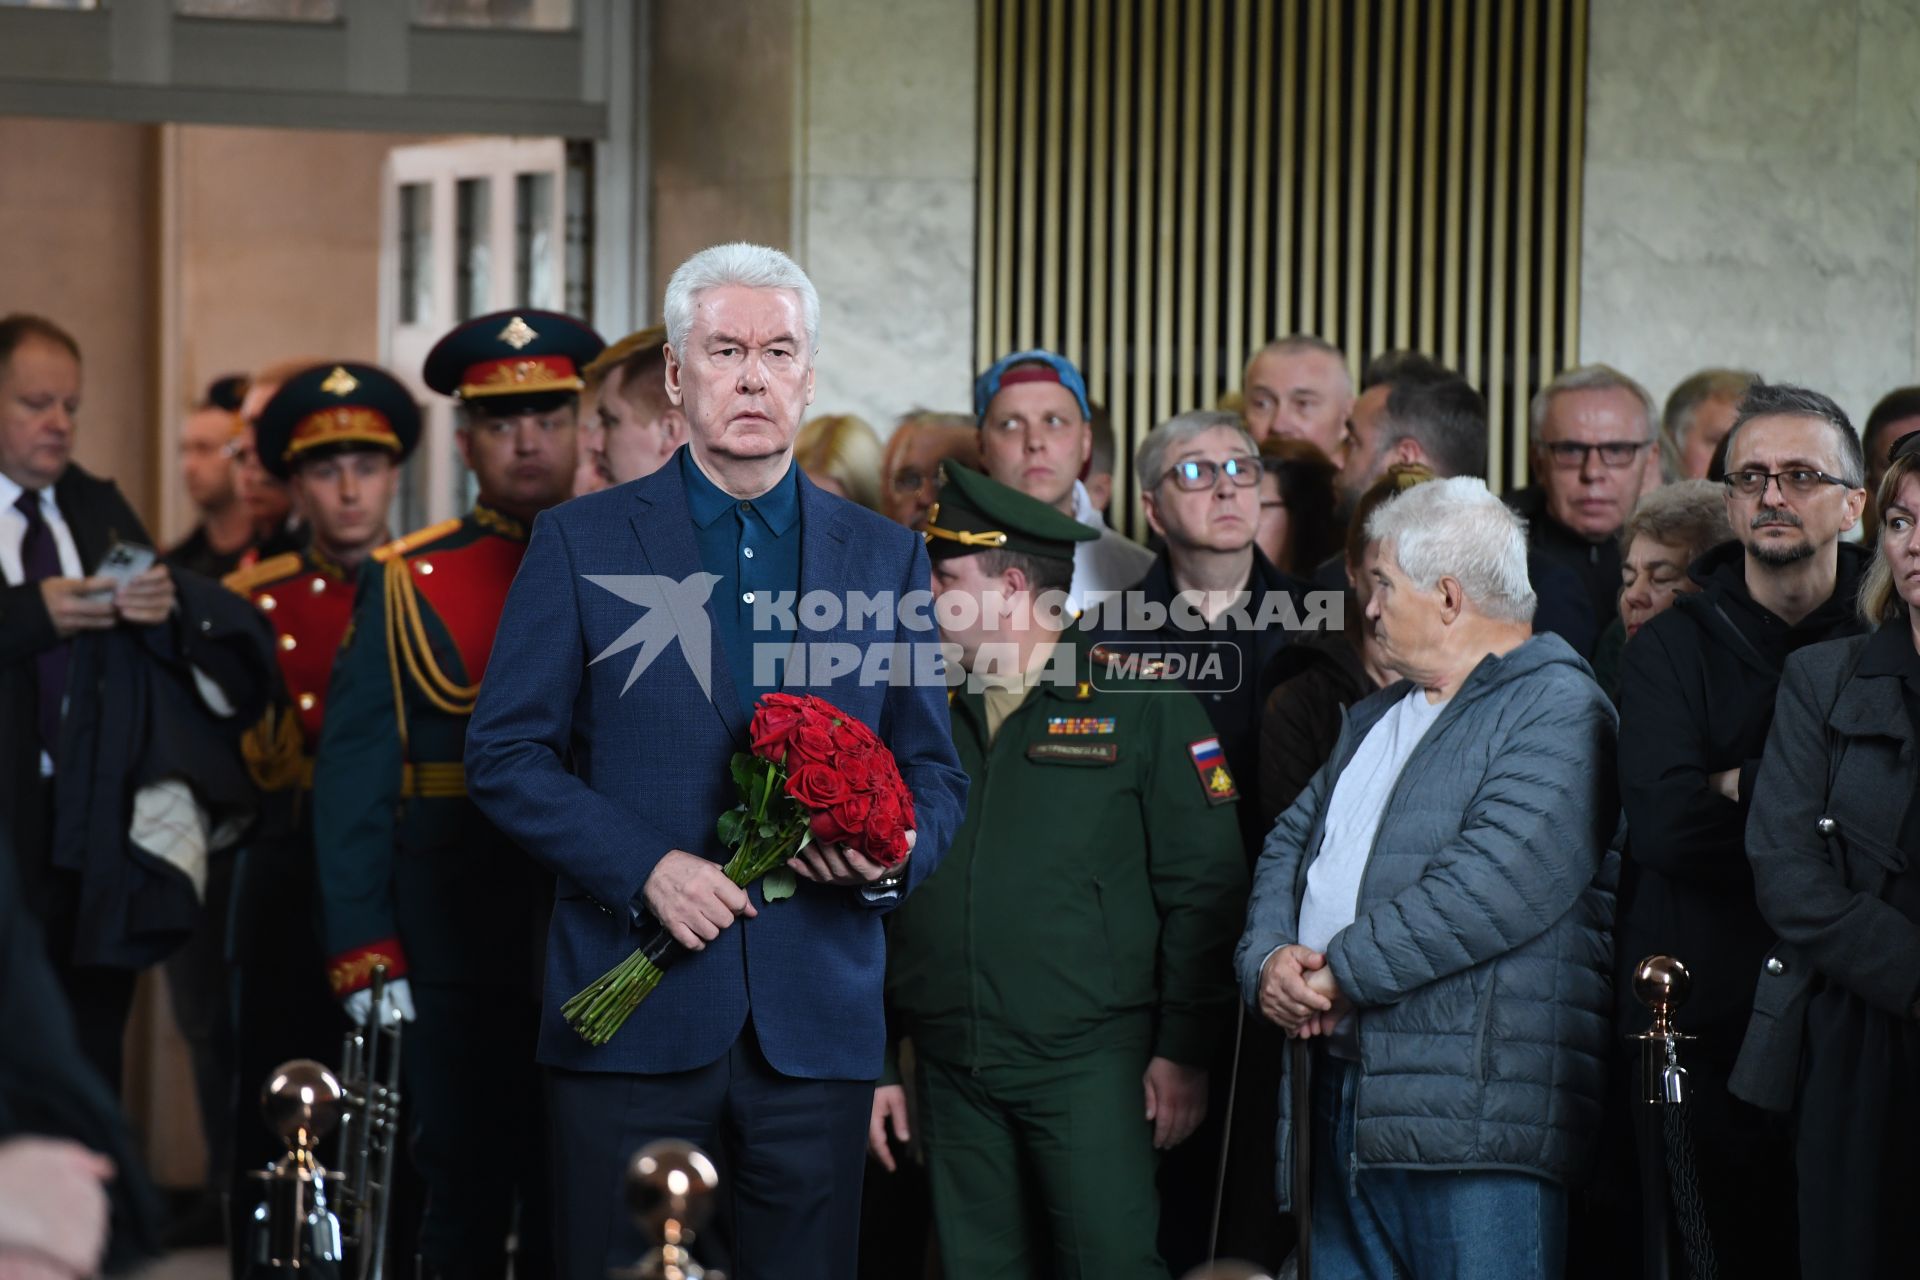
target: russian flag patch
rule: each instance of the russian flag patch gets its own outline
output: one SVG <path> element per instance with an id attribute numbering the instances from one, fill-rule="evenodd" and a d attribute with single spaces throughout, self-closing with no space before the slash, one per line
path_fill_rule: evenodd
<path id="1" fill-rule="evenodd" d="M 1191 743 L 1188 749 L 1208 803 L 1217 805 L 1237 800 L 1239 796 L 1236 785 L 1226 765 L 1225 758 L 1217 737 L 1207 737 Z"/>

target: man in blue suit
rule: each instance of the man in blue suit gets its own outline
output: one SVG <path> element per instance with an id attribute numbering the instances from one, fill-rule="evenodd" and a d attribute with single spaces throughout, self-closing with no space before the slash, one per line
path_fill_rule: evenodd
<path id="1" fill-rule="evenodd" d="M 665 297 L 667 394 L 688 418 L 691 440 L 658 472 L 543 513 L 509 598 L 467 740 L 468 790 L 491 820 L 558 876 L 546 964 L 539 1060 L 548 1068 L 560 1274 L 585 1280 L 634 1261 L 644 1245 L 621 1200 L 621 1171 L 635 1149 L 660 1136 L 690 1139 L 715 1156 L 725 1180 L 721 1232 L 736 1274 L 760 1280 L 842 1280 L 853 1275 L 869 1099 L 883 1060 L 884 915 L 933 870 L 963 814 L 966 783 L 952 744 L 928 592 L 930 565 L 920 537 L 813 486 L 792 462 L 793 441 L 812 391 L 818 296 L 800 267 L 776 250 L 734 243 L 696 253 L 674 273 Z M 715 821 L 735 800 L 728 759 L 745 748 L 754 701 L 775 688 L 819 694 L 874 728 L 893 750 L 914 797 L 918 829 L 910 859 L 894 873 L 845 846 L 810 848 L 794 863 L 798 892 L 774 903 L 725 879 Z M 560 1006 L 634 949 L 650 916 L 689 950 L 611 1041 L 596 1049 L 565 1025 Z M 874 663 L 828 682 L 819 654 L 890 654 L 895 683 L 860 678 Z M 854 592 L 907 603 L 891 611 L 768 609 L 769 602 L 847 602 Z"/>

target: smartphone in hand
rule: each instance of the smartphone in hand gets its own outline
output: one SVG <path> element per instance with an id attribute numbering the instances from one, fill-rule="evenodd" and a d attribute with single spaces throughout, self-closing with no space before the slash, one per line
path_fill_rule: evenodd
<path id="1" fill-rule="evenodd" d="M 153 548 L 130 542 L 117 541 L 108 549 L 92 576 L 113 578 L 115 585 L 112 590 L 98 594 L 96 598 L 108 596 L 145 572 L 156 562 L 157 556 Z"/>

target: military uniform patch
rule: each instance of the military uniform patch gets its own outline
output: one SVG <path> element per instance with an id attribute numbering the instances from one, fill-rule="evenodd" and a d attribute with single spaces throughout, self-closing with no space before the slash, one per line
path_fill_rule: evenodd
<path id="1" fill-rule="evenodd" d="M 1191 743 L 1188 749 L 1209 804 L 1217 805 L 1239 799 L 1236 785 L 1226 766 L 1224 756 L 1217 737 L 1208 737 Z"/>
<path id="2" fill-rule="evenodd" d="M 1031 744 L 1026 748 L 1026 756 L 1030 761 L 1097 765 L 1114 764 L 1117 760 L 1117 743 L 1082 743 L 1040 742 Z"/>
<path id="3" fill-rule="evenodd" d="M 1115 717 L 1086 717 L 1058 716 L 1047 718 L 1047 732 L 1050 736 L 1071 735 L 1109 735 L 1115 732 Z"/>

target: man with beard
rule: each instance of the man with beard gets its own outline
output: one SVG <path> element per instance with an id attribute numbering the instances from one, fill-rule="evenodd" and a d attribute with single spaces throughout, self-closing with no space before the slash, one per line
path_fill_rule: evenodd
<path id="1" fill-rule="evenodd" d="M 1757 384 L 1746 394 L 1727 438 L 1726 501 L 1737 539 L 1695 560 L 1690 573 L 1702 587 L 1647 624 L 1625 648 L 1621 685 L 1620 776 L 1631 842 L 1622 877 L 1616 931 L 1616 1004 L 1623 1034 L 1643 1030 L 1648 1018 L 1631 998 L 1630 967 L 1642 957 L 1665 952 L 1686 961 L 1694 979 L 1686 1014 L 1692 1119 L 1706 1217 L 1725 1275 L 1769 1275 L 1796 1252 L 1792 1148 L 1764 1113 L 1729 1096 L 1725 1084 L 1749 1020 L 1761 964 L 1773 938 L 1757 907 L 1745 836 L 1754 779 L 1771 724 L 1777 687 L 1786 657 L 1806 645 L 1859 632 L 1852 606 L 1869 553 L 1840 539 L 1862 516 L 1865 466 L 1860 442 L 1843 411 L 1824 395 L 1794 386 Z"/>

